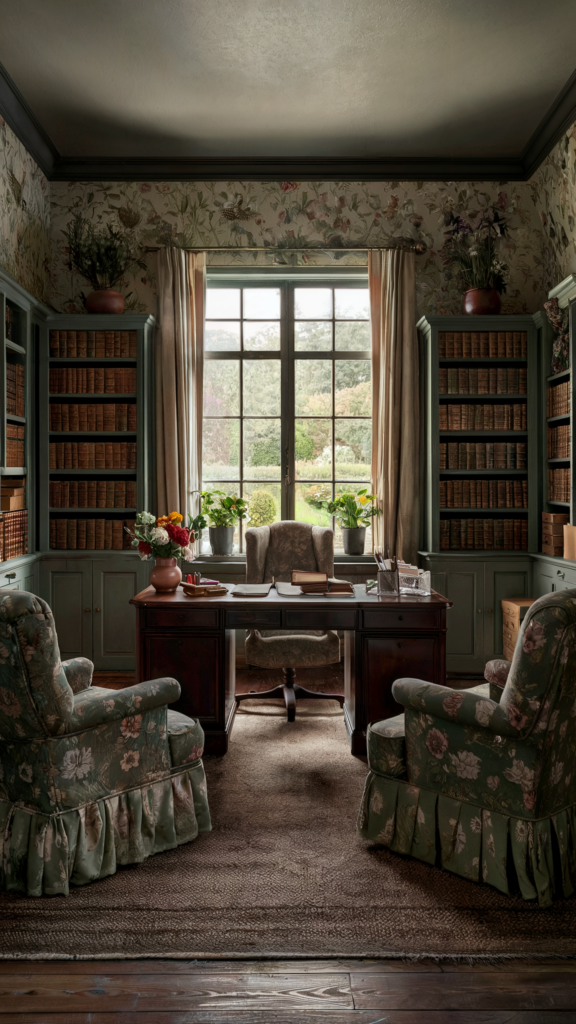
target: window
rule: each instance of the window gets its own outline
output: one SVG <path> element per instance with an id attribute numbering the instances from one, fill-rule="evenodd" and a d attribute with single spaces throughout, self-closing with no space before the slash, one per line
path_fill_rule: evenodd
<path id="1" fill-rule="evenodd" d="M 321 503 L 345 491 L 370 485 L 371 437 L 371 381 L 369 299 L 366 278 L 309 278 L 281 279 L 277 276 L 233 279 L 229 276 L 209 278 L 206 303 L 204 401 L 203 489 L 240 494 L 249 503 L 250 525 L 261 525 L 285 518 L 335 527 Z M 235 534 L 235 550 L 242 553 L 244 525 Z M 342 548 L 341 532 L 335 528 L 335 547 Z"/>

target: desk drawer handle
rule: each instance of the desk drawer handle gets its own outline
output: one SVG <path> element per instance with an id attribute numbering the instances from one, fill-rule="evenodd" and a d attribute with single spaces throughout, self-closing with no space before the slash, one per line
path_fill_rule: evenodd
<path id="1" fill-rule="evenodd" d="M 399 621 L 403 621 L 403 615 L 399 615 L 398 617 Z"/>
<path id="2" fill-rule="evenodd" d="M 397 648 L 402 648 L 402 646 L 403 646 L 401 642 L 398 642 L 397 646 L 399 647 Z"/>

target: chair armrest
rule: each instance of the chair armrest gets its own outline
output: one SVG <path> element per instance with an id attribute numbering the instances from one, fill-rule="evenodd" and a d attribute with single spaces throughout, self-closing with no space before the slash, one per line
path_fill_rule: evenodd
<path id="1" fill-rule="evenodd" d="M 177 700 L 181 691 L 178 681 L 168 676 L 158 679 L 144 682 L 118 691 L 110 690 L 103 691 L 90 689 L 75 695 L 73 712 L 69 720 L 65 723 L 64 732 L 68 733 L 87 729 L 129 716 L 143 713 L 157 707 L 169 704 Z"/>
<path id="2" fill-rule="evenodd" d="M 81 657 L 75 658 L 62 662 L 62 668 L 66 676 L 68 682 L 75 695 L 91 687 L 94 668 L 94 664 L 88 659 Z"/>
<path id="3" fill-rule="evenodd" d="M 506 684 L 512 664 L 511 662 L 503 659 L 495 659 L 488 662 L 485 667 L 484 678 L 490 683 L 490 695 L 493 700 L 499 702 L 503 690 Z"/>
<path id="4" fill-rule="evenodd" d="M 513 726 L 504 710 L 497 702 L 465 690 L 454 690 L 448 687 L 413 679 L 406 678 L 395 681 L 391 687 L 395 699 L 409 709 L 423 713 L 442 720 L 484 729 L 494 734 L 513 737 L 518 737 L 521 731 Z"/>

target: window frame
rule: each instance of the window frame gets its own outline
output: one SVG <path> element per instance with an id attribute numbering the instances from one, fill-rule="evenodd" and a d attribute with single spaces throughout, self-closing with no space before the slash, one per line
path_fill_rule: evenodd
<path id="1" fill-rule="evenodd" d="M 336 349 L 311 351 L 295 350 L 294 288 L 342 287 L 366 289 L 368 285 L 368 267 L 327 269 L 289 268 L 284 271 L 249 268 L 237 270 L 228 267 L 207 269 L 207 288 L 214 289 L 223 288 L 270 287 L 280 289 L 280 346 L 278 350 L 255 351 L 231 350 L 204 351 L 204 361 L 237 361 L 239 365 L 239 415 L 228 417 L 239 420 L 240 429 L 239 450 L 239 480 L 202 481 L 202 487 L 222 488 L 237 484 L 239 493 L 244 484 L 253 482 L 244 479 L 243 453 L 244 447 L 244 419 L 280 419 L 281 460 L 279 480 L 256 482 L 280 484 L 280 520 L 295 520 L 296 485 L 311 483 L 295 479 L 295 422 L 298 418 L 295 409 L 295 365 L 297 360 L 330 359 L 332 366 L 332 402 L 335 400 L 335 362 L 353 359 L 372 360 L 372 349 L 336 351 Z M 280 360 L 280 416 L 245 416 L 243 410 L 243 361 Z M 235 557 L 244 558 L 244 523 L 239 523 L 239 545 Z M 332 449 L 334 451 L 334 425 L 336 419 L 333 406 L 332 414 L 309 418 L 331 419 Z M 241 291 L 240 310 L 240 322 L 243 322 L 243 294 Z M 332 317 L 324 322 L 335 324 L 336 318 L 333 304 Z M 336 475 L 336 467 L 333 463 L 331 483 Z M 372 417 L 357 417 L 364 420 Z M 202 417 L 219 419 L 224 417 Z M 333 325 L 333 345 L 335 340 Z"/>

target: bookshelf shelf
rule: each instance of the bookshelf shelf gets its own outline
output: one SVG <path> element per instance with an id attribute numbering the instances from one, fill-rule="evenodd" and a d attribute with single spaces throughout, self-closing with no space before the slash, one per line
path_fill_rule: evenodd
<path id="1" fill-rule="evenodd" d="M 565 456 L 567 457 L 562 457 L 548 458 L 547 461 L 549 464 L 554 463 L 563 463 L 567 462 L 569 463 L 571 461 L 569 456 Z"/>
<path id="2" fill-rule="evenodd" d="M 559 382 L 564 381 L 569 378 L 571 373 L 570 368 L 557 374 L 553 375 L 547 377 L 547 383 L 555 383 Z"/>
<path id="3" fill-rule="evenodd" d="M 11 422 L 21 424 L 26 424 L 26 417 L 18 416 L 14 414 L 7 413 L 5 418 Z"/>
<path id="4" fill-rule="evenodd" d="M 553 500 L 554 499 L 548 499 L 548 504 L 549 504 L 570 508 L 570 502 Z"/>
<path id="5" fill-rule="evenodd" d="M 423 317 L 417 326 L 423 343 L 427 402 L 426 507 L 426 556 L 440 561 L 446 551 L 464 558 L 477 551 L 499 560 L 515 551 L 536 550 L 538 514 L 538 466 L 536 364 L 536 331 L 532 317 L 521 315 L 475 317 L 434 315 Z M 493 425 L 497 406 L 509 407 L 495 418 L 508 429 Z M 525 468 L 490 468 L 486 462 L 503 467 L 517 461 Z M 458 468 L 476 463 L 482 463 L 484 468 Z M 448 429 L 447 420 L 459 429 Z M 488 429 L 476 429 L 484 421 Z M 460 426 L 472 422 L 476 428 Z M 515 423 L 524 429 L 510 429 Z M 472 416 L 472 406 L 480 407 Z"/>
<path id="6" fill-rule="evenodd" d="M 565 414 L 559 415 L 552 417 L 548 417 L 546 421 L 548 424 L 563 421 L 570 420 L 570 412 Z"/>
<path id="7" fill-rule="evenodd" d="M 0 475 L 9 476 L 26 476 L 27 472 L 26 467 L 0 467 Z"/>
<path id="8" fill-rule="evenodd" d="M 22 346 L 15 342 L 11 340 L 7 339 L 5 343 L 6 347 L 8 350 L 19 354 L 25 356 L 26 354 L 26 349 Z"/>

